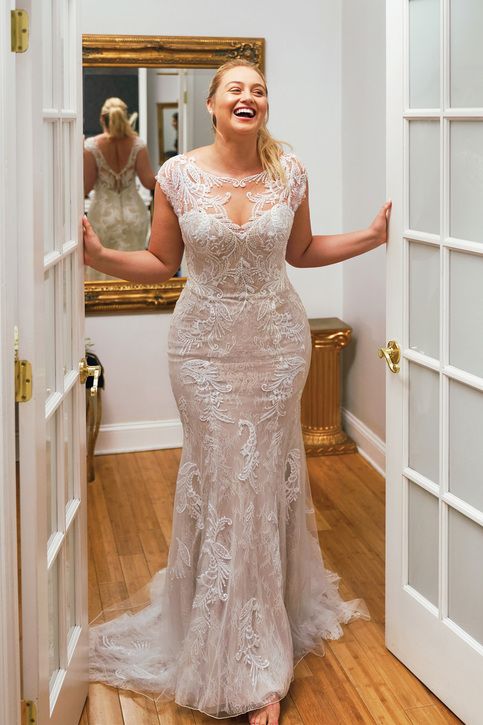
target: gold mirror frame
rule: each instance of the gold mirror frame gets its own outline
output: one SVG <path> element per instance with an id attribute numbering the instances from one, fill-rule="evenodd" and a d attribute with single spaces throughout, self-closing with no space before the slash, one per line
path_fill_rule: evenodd
<path id="1" fill-rule="evenodd" d="M 215 68 L 231 59 L 242 58 L 255 62 L 264 71 L 265 42 L 263 38 L 167 36 L 101 35 L 83 34 L 83 67 L 145 67 Z M 140 311 L 173 309 L 186 283 L 186 277 L 174 277 L 165 282 L 156 284 L 138 284 L 119 280 L 98 282 L 94 281 L 84 281 L 86 315 Z"/>

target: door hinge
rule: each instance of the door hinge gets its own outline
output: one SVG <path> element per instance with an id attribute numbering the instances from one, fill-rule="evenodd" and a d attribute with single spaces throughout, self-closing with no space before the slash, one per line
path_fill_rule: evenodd
<path id="1" fill-rule="evenodd" d="M 37 707 L 35 701 L 28 701 L 22 700 L 21 707 L 21 721 L 22 725 L 37 725 Z"/>
<path id="2" fill-rule="evenodd" d="M 188 94 L 187 90 L 184 90 L 183 95 L 183 103 L 186 104 L 188 103 Z"/>
<path id="3" fill-rule="evenodd" d="M 29 18 L 28 14 L 25 10 L 17 9 L 11 11 L 11 51 L 17 53 L 22 53 L 26 52 L 29 46 Z"/>
<path id="4" fill-rule="evenodd" d="M 14 368 L 15 382 L 15 398 L 16 402 L 29 402 L 32 396 L 32 365 L 28 360 L 19 360 L 19 335 L 17 326 L 15 326 L 14 331 L 15 370 Z"/>

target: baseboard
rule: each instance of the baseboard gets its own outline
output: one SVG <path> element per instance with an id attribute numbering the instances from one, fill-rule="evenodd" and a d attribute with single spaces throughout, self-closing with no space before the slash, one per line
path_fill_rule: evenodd
<path id="1" fill-rule="evenodd" d="M 95 454 L 100 455 L 148 450 L 153 450 L 182 447 L 183 441 L 182 427 L 179 419 L 142 421 L 104 425 L 100 427 L 99 434 L 96 445 Z"/>
<path id="2" fill-rule="evenodd" d="M 369 428 L 361 421 L 349 411 L 343 408 L 342 413 L 343 427 L 346 432 L 354 441 L 358 447 L 358 451 L 381 475 L 385 476 L 385 442 L 381 439 Z"/>

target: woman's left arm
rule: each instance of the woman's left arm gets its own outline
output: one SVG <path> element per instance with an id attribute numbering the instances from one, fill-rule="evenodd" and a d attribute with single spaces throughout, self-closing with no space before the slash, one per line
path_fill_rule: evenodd
<path id="1" fill-rule="evenodd" d="M 385 202 L 368 228 L 352 232 L 329 235 L 312 235 L 307 189 L 305 197 L 296 211 L 292 228 L 286 250 L 286 260 L 291 266 L 304 268 L 325 266 L 352 258 L 373 249 L 387 242 L 387 230 L 392 205 L 391 201 Z"/>

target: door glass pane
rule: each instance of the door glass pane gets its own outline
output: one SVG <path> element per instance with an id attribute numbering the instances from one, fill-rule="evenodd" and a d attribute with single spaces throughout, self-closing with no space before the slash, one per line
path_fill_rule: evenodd
<path id="1" fill-rule="evenodd" d="M 72 354 L 73 350 L 72 339 L 73 335 L 72 324 L 73 319 L 72 310 L 72 297 L 73 293 L 72 286 L 72 254 L 63 261 L 63 310 L 64 366 L 63 364 L 64 375 L 73 369 L 73 359 Z"/>
<path id="2" fill-rule="evenodd" d="M 63 405 L 64 423 L 64 439 L 65 493 L 65 500 L 67 504 L 74 496 L 74 461 L 73 457 L 75 440 L 73 433 L 73 393 L 71 392 L 66 398 Z"/>
<path id="3" fill-rule="evenodd" d="M 451 106 L 456 107 L 483 107 L 483 46 L 482 39 L 483 17 L 483 3 L 479 0 L 451 0 L 451 49 L 450 53 L 451 63 Z"/>
<path id="4" fill-rule="evenodd" d="M 71 145 L 72 123 L 67 121 L 62 123 L 62 155 L 63 177 L 62 191 L 63 191 L 62 207 L 63 219 L 63 236 L 62 241 L 64 243 L 72 239 L 72 211 L 71 206 L 73 190 L 71 168 Z"/>
<path id="5" fill-rule="evenodd" d="M 438 601 L 438 499 L 420 486 L 408 480 L 408 583 L 433 604 L 437 607 Z"/>
<path id="6" fill-rule="evenodd" d="M 44 214 L 44 252 L 46 253 L 55 249 L 56 243 L 55 214 L 55 180 L 54 176 L 55 168 L 55 124 L 49 121 L 44 121 L 43 128 L 43 180 L 42 184 L 44 204 L 43 206 Z"/>
<path id="7" fill-rule="evenodd" d="M 440 212 L 440 162 L 439 139 L 439 121 L 411 121 L 409 125 L 409 225 L 412 230 L 438 234 L 440 226 L 439 216 Z"/>
<path id="8" fill-rule="evenodd" d="M 449 359 L 451 364 L 473 374 L 483 377 L 483 335 L 479 333 L 483 328 L 483 256 L 455 252 L 451 252 L 449 276 L 450 287 L 449 310 Z"/>
<path id="9" fill-rule="evenodd" d="M 439 108 L 440 102 L 440 80 L 439 76 L 440 68 L 440 0 L 410 0 L 409 5 L 409 85 L 410 107 L 415 108 Z"/>
<path id="10" fill-rule="evenodd" d="M 481 644 L 483 644 L 483 578 L 482 573 L 483 551 L 483 527 L 450 507 L 449 512 L 448 552 L 449 559 L 448 584 L 448 613 L 450 618 Z"/>
<path id="11" fill-rule="evenodd" d="M 75 554 L 76 548 L 75 544 L 76 540 L 77 521 L 75 520 L 71 525 L 66 537 L 66 570 L 65 574 L 66 590 L 66 621 L 67 641 L 69 641 L 72 631 L 75 627 L 76 623 L 76 617 L 75 598 L 76 594 L 75 577 Z"/>
<path id="12" fill-rule="evenodd" d="M 55 66 L 53 57 L 54 47 L 54 41 L 52 29 L 53 27 L 53 0 L 43 0 L 42 25 L 42 47 L 43 61 L 42 66 L 43 88 L 43 108 L 54 108 L 54 87 L 53 74 Z"/>
<path id="13" fill-rule="evenodd" d="M 49 674 L 50 688 L 51 690 L 57 672 L 60 666 L 59 651 L 59 592 L 58 585 L 59 581 L 58 568 L 58 556 L 51 566 L 48 576 L 48 620 L 49 642 Z"/>
<path id="14" fill-rule="evenodd" d="M 452 237 L 483 243 L 483 122 L 471 121 L 453 121 L 451 125 L 450 193 L 450 233 Z"/>
<path id="15" fill-rule="evenodd" d="M 435 482 L 439 483 L 439 378 L 438 373 L 414 363 L 409 363 L 409 466 L 414 470 Z"/>
<path id="16" fill-rule="evenodd" d="M 483 511 L 483 449 L 482 442 L 483 420 L 483 393 L 459 382 L 451 380 L 449 390 L 449 490 L 456 495 L 473 506 Z M 483 577 L 483 563 L 482 565 L 482 579 Z"/>
<path id="17" fill-rule="evenodd" d="M 47 484 L 46 488 L 47 494 L 47 519 L 49 537 L 58 530 L 57 509 L 57 437 L 56 414 L 53 414 L 46 423 L 46 452 Z"/>
<path id="18" fill-rule="evenodd" d="M 75 101 L 72 93 L 73 85 L 70 81 L 72 74 L 76 72 L 74 65 L 75 60 L 76 44 L 72 31 L 73 25 L 75 9 L 72 0 L 68 0 L 62 4 L 62 23 L 63 27 L 62 31 L 63 63 L 63 108 L 67 110 L 74 110 Z"/>
<path id="19" fill-rule="evenodd" d="M 55 322 L 55 276 L 54 269 L 50 269 L 45 276 L 45 314 L 44 318 L 45 332 L 45 340 L 46 390 L 46 398 L 56 390 L 56 345 Z"/>
<path id="20" fill-rule="evenodd" d="M 411 242 L 409 246 L 409 339 L 411 348 L 434 358 L 439 358 L 439 309 L 440 279 L 439 248 L 432 246 Z"/>

